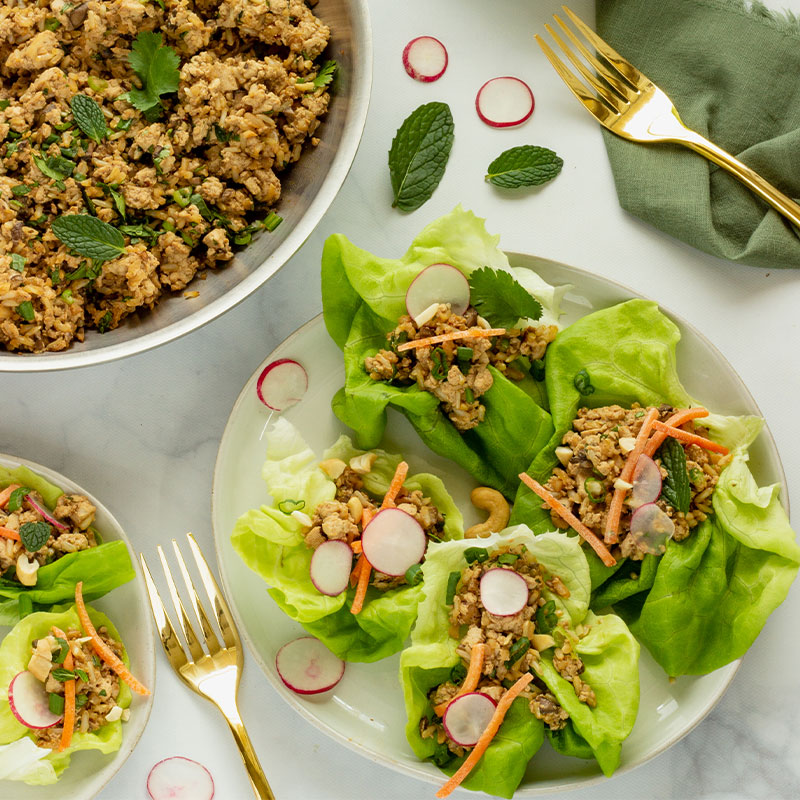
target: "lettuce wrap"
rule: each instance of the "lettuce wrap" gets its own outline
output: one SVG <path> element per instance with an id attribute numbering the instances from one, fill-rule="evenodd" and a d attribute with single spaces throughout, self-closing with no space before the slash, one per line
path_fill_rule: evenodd
<path id="1" fill-rule="evenodd" d="M 404 585 L 384 592 L 370 586 L 362 611 L 355 616 L 350 610 L 355 590 L 351 588 L 335 597 L 323 595 L 312 585 L 309 570 L 313 550 L 305 543 L 305 526 L 277 507 L 284 501 L 300 501 L 310 515 L 321 502 L 333 500 L 336 492 L 335 483 L 317 466 L 320 461 L 293 426 L 282 417 L 269 431 L 267 454 L 262 474 L 273 503 L 247 512 L 238 519 L 232 534 L 232 545 L 244 562 L 270 585 L 269 593 L 281 609 L 343 660 L 371 662 L 387 657 L 402 648 L 415 622 L 422 585 Z M 444 517 L 444 538 L 457 539 L 463 536 L 462 517 L 440 479 L 430 474 L 408 475 L 403 486 L 410 491 L 418 489 L 432 500 Z M 402 457 L 373 449 L 377 456 L 370 472 L 363 476 L 365 488 L 372 496 L 384 496 Z M 354 448 L 347 436 L 343 436 L 324 454 L 323 459 L 337 458 L 346 462 L 366 451 Z"/>
<path id="2" fill-rule="evenodd" d="M 71 629 L 82 630 L 75 607 L 66 610 L 56 613 L 40 612 L 32 613 L 17 623 L 0 644 L 0 780 L 19 780 L 29 784 L 42 785 L 55 783 L 69 765 L 73 754 L 82 750 L 97 750 L 105 754 L 116 752 L 122 744 L 122 721 L 108 722 L 95 732 L 74 733 L 70 747 L 62 752 L 32 747 L 23 740 L 33 743 L 34 736 L 32 731 L 18 722 L 12 713 L 8 701 L 8 687 L 15 675 L 26 669 L 31 657 L 31 644 L 33 640 L 46 637 L 54 625 L 65 631 Z M 118 631 L 106 616 L 92 608 L 87 608 L 95 627 L 106 626 L 110 636 L 117 641 L 121 641 Z M 131 691 L 125 682 L 121 680 L 117 706 L 128 708 L 131 702 Z M 122 658 L 125 664 L 129 665 L 127 653 L 123 651 Z"/>
<path id="3" fill-rule="evenodd" d="M 748 448 L 760 431 L 764 421 L 753 416 L 727 417 L 713 414 L 699 421 L 709 429 L 711 438 L 729 448 L 733 454 L 713 493 L 713 515 L 693 529 L 689 537 L 679 543 L 670 539 L 662 556 L 646 555 L 643 561 L 619 560 L 615 567 L 605 568 L 594 553 L 586 549 L 592 576 L 592 608 L 598 610 L 612 606 L 670 676 L 708 673 L 742 656 L 756 638 L 770 613 L 783 601 L 800 565 L 800 549 L 779 498 L 779 486 L 758 487 L 748 467 Z M 580 406 L 598 407 L 610 404 L 656 406 L 665 402 L 677 407 L 695 405 L 680 382 L 676 365 L 676 346 L 680 338 L 679 330 L 651 301 L 633 300 L 587 315 L 559 333 L 547 351 L 546 384 L 555 431 L 549 443 L 529 466 L 528 474 L 544 484 L 558 464 L 553 451 L 570 428 Z M 535 532 L 553 529 L 549 513 L 528 488 L 520 484 L 511 521 L 528 524 Z M 594 391 L 582 396 L 576 385 L 575 376 L 585 369 Z"/>
<path id="4" fill-rule="evenodd" d="M 70 602 L 74 597 L 76 582 L 84 582 L 84 595 L 87 601 L 95 600 L 134 578 L 135 574 L 125 542 L 119 540 L 99 544 L 89 549 L 64 555 L 38 569 L 36 586 L 25 587 L 12 577 L 0 577 L 0 625 L 12 626 L 29 610 L 48 610 L 57 603 Z M 64 491 L 22 465 L 12 470 L 0 465 L 0 490 L 16 483 L 39 492 L 49 510 L 53 509 Z M 95 529 L 95 536 L 99 542 L 101 537 Z"/>
<path id="5" fill-rule="evenodd" d="M 610 776 L 619 764 L 622 743 L 632 730 L 639 704 L 638 645 L 621 618 L 611 614 L 595 616 L 589 609 L 591 583 L 588 565 L 581 546 L 575 539 L 551 532 L 534 536 L 528 527 L 520 525 L 483 539 L 472 539 L 431 545 L 423 569 L 424 593 L 410 647 L 402 653 L 400 671 L 408 720 L 406 735 L 414 753 L 421 759 L 431 759 L 451 775 L 463 761 L 463 757 L 446 761 L 447 752 L 431 738 L 422 738 L 419 725 L 423 717 L 432 718 L 434 712 L 428 694 L 431 689 L 448 680 L 452 669 L 462 661 L 457 652 L 459 642 L 449 634 L 451 605 L 446 602 L 451 573 L 460 572 L 468 565 L 464 553 L 470 548 L 485 548 L 490 554 L 498 549 L 523 545 L 550 574 L 559 576 L 569 591 L 565 598 L 544 585 L 541 596 L 555 604 L 556 612 L 572 633 L 580 625 L 589 632 L 580 638 L 569 634 L 585 667 L 580 677 L 593 688 L 598 702 L 593 709 L 578 700 L 573 687 L 553 667 L 553 649 L 542 649 L 536 673 L 570 716 L 566 729 L 546 732 L 558 751 L 583 758 L 595 757 L 604 773 Z M 529 761 L 545 739 L 545 726 L 531 711 L 525 698 L 516 698 L 498 733 L 462 786 L 510 798 L 523 777 Z"/>
<path id="6" fill-rule="evenodd" d="M 413 280 L 425 267 L 442 262 L 451 264 L 468 276 L 475 269 L 486 267 L 510 272 L 543 306 L 542 322 L 557 324 L 560 301 L 567 287 L 553 288 L 529 270 L 511 270 L 506 256 L 498 246 L 499 237 L 488 235 L 482 220 L 459 207 L 427 226 L 414 240 L 406 254 L 400 259 L 384 259 L 360 249 L 338 233 L 327 239 L 322 258 L 322 293 L 325 324 L 331 337 L 344 352 L 346 384 L 334 397 L 332 407 L 338 418 L 355 431 L 359 446 L 371 449 L 379 444 L 386 425 L 389 406 L 405 414 L 429 448 L 461 465 L 483 485 L 492 486 L 513 499 L 518 476 L 550 439 L 553 429 L 549 415 L 541 404 L 543 396 L 537 383 L 529 377 L 517 384 L 490 366 L 494 385 L 480 398 L 486 409 L 484 420 L 474 428 L 460 434 L 440 408 L 439 399 L 416 385 L 400 386 L 372 380 L 364 368 L 364 360 L 386 346 L 386 336 L 406 312 L 405 294 Z"/>

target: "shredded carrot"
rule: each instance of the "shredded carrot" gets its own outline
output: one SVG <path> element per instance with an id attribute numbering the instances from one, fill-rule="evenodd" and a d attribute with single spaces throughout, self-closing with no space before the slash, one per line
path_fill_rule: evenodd
<path id="1" fill-rule="evenodd" d="M 434 336 L 402 343 L 397 348 L 398 352 L 425 347 L 444 342 L 463 338 L 465 339 L 484 338 L 503 335 L 506 333 L 506 329 L 502 328 L 493 329 L 473 328 L 466 330 L 458 330 Z"/>
<path id="2" fill-rule="evenodd" d="M 362 553 L 358 559 L 355 566 L 352 571 L 350 575 L 350 586 L 354 587 L 357 585 L 362 566 L 365 561 L 365 557 Z"/>
<path id="3" fill-rule="evenodd" d="M 463 781 L 469 774 L 483 755 L 498 731 L 507 712 L 516 698 L 534 678 L 530 672 L 524 675 L 513 684 L 502 697 L 496 707 L 493 716 L 474 747 L 461 766 L 440 790 L 435 795 L 441 800 L 451 794 Z"/>
<path id="4" fill-rule="evenodd" d="M 454 696 L 454 697 L 434 707 L 435 713 L 440 717 L 442 717 L 448 706 L 455 699 L 465 694 L 475 691 L 478 685 L 482 672 L 485 655 L 486 645 L 483 643 L 477 643 L 472 649 L 470 656 L 470 664 L 462 686 Z"/>
<path id="5" fill-rule="evenodd" d="M 627 459 L 619 476 L 620 480 L 629 483 L 631 482 L 638 460 L 644 451 L 650 434 L 654 424 L 658 418 L 659 412 L 657 408 L 650 408 L 647 412 L 635 441 L 634 447 L 628 455 Z M 607 514 L 604 539 L 607 544 L 618 542 L 618 531 L 625 497 L 627 490 L 623 487 L 615 488 Z"/>
<path id="6" fill-rule="evenodd" d="M 354 554 L 362 554 L 363 550 L 362 544 L 360 540 L 356 540 L 352 542 L 351 541 L 350 546 Z"/>
<path id="7" fill-rule="evenodd" d="M 361 612 L 368 588 L 371 571 L 371 566 L 364 555 L 362 554 L 359 560 L 361 564 L 356 591 L 351 608 L 351 613 L 355 615 Z"/>
<path id="8" fill-rule="evenodd" d="M 20 536 L 18 532 L 14 530 L 0 526 L 0 536 L 17 541 L 20 541 Z"/>
<path id="9" fill-rule="evenodd" d="M 74 678 L 64 682 L 64 712 L 62 733 L 57 752 L 62 752 L 70 746 L 74 730 L 76 718 L 76 681 Z M 74 666 L 74 658 L 70 647 L 64 659 L 63 664 L 64 669 L 72 670 Z M 65 633 L 54 625 L 51 630 L 55 636 L 68 641 Z"/>
<path id="10" fill-rule="evenodd" d="M 519 477 L 521 481 L 539 496 L 542 500 L 574 529 L 595 551 L 606 566 L 614 566 L 617 562 L 597 535 L 585 525 L 567 509 L 540 484 L 525 473 L 521 473 Z"/>
<path id="11" fill-rule="evenodd" d="M 699 406 L 687 409 L 680 409 L 666 420 L 665 424 L 676 428 L 692 420 L 708 416 L 709 412 L 704 408 Z M 666 432 L 657 430 L 649 439 L 645 448 L 644 454 L 652 458 L 668 436 Z"/>
<path id="12" fill-rule="evenodd" d="M 11 495 L 16 489 L 21 487 L 17 484 L 11 484 L 0 492 L 0 508 L 4 508 L 9 500 Z"/>
<path id="13" fill-rule="evenodd" d="M 407 476 L 409 467 L 405 461 L 401 461 L 398 465 L 389 487 L 381 505 L 381 509 L 389 508 L 395 506 L 395 500 L 402 487 Z"/>
<path id="14" fill-rule="evenodd" d="M 723 445 L 706 438 L 660 422 L 655 422 L 654 427 L 660 432 L 664 432 L 669 436 L 690 444 L 694 444 L 704 449 L 726 455 L 730 452 L 728 448 Z"/>
<path id="15" fill-rule="evenodd" d="M 372 520 L 375 514 L 374 510 L 370 508 L 365 508 L 362 513 L 361 523 L 362 527 L 362 532 Z"/>
<path id="16" fill-rule="evenodd" d="M 113 652 L 99 636 L 88 614 L 82 595 L 82 581 L 76 584 L 75 591 L 75 603 L 79 618 L 85 634 L 91 638 L 93 648 L 95 652 L 132 690 L 141 695 L 150 695 L 151 691 L 135 678 L 119 657 Z"/>

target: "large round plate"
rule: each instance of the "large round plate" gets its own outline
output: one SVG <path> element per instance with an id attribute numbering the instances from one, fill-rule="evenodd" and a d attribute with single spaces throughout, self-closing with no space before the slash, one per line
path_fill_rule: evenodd
<path id="1" fill-rule="evenodd" d="M 17 781 L 0 781 L 0 797 L 16 800 L 91 800 L 110 781 L 133 751 L 143 732 L 150 716 L 155 688 L 155 651 L 150 611 L 147 602 L 144 582 L 137 570 L 136 578 L 90 604 L 108 615 L 118 629 L 131 661 L 131 671 L 152 691 L 150 696 L 133 695 L 130 720 L 123 725 L 123 739 L 120 751 L 105 756 L 97 751 L 83 751 L 74 754 L 69 767 L 57 783 L 47 786 L 29 786 Z M 64 476 L 44 466 L 8 454 L 0 454 L 0 465 L 7 467 L 26 466 L 66 492 L 86 495 L 97 508 L 95 526 L 106 542 L 119 539 L 125 542 L 133 564 L 137 562 L 131 544 L 119 523 L 105 506 L 88 492 Z M 0 640 L 8 632 L 8 628 L 0 626 Z"/>
<path id="2" fill-rule="evenodd" d="M 221 442 L 214 475 L 212 515 L 220 572 L 241 631 L 270 682 L 291 706 L 330 737 L 379 763 L 427 781 L 442 783 L 442 774 L 435 766 L 417 761 L 404 738 L 405 713 L 398 679 L 398 655 L 373 664 L 348 664 L 345 676 L 328 699 L 308 701 L 287 690 L 275 671 L 275 654 L 282 644 L 300 634 L 300 626 L 287 618 L 268 597 L 265 583 L 245 566 L 230 546 L 230 534 L 238 515 L 265 502 L 266 491 L 259 475 L 265 452 L 265 427 L 270 413 L 256 398 L 255 383 L 261 367 L 245 386 L 233 409 Z M 641 764 L 668 748 L 698 724 L 720 699 L 738 668 L 738 661 L 706 676 L 680 678 L 672 683 L 645 650 L 640 661 L 641 703 L 637 722 L 623 749 L 619 774 Z M 264 362 L 288 356 L 301 362 L 309 372 L 309 389 L 304 399 L 285 414 L 317 452 L 321 452 L 345 430 L 330 410 L 330 399 L 343 383 L 342 354 L 328 336 L 321 316 L 303 326 L 279 346 Z M 718 350 L 693 327 L 671 314 L 683 333 L 678 348 L 679 373 L 689 393 L 721 414 L 760 414 L 757 405 L 739 377 Z M 573 284 L 564 301 L 564 325 L 591 311 L 639 296 L 628 288 L 582 270 L 530 256 L 509 253 L 512 265 L 534 269 L 551 284 Z M 465 525 L 476 521 L 468 497 L 476 482 L 456 465 L 429 451 L 402 416 L 390 410 L 385 449 L 404 454 L 413 471 L 424 469 L 441 476 L 465 515 Z M 596 763 L 562 757 L 545 746 L 536 756 L 515 796 L 529 797 L 587 785 L 604 779 Z M 751 450 L 751 466 L 759 483 L 781 483 L 786 498 L 785 478 L 771 434 L 766 428 Z"/>

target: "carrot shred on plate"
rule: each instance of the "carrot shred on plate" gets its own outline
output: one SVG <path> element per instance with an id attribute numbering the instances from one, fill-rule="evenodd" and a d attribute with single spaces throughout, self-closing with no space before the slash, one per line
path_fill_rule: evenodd
<path id="1" fill-rule="evenodd" d="M 484 338 L 503 335 L 506 333 L 506 329 L 502 328 L 493 329 L 473 328 L 465 330 L 458 330 L 426 338 L 408 341 L 401 344 L 396 348 L 398 352 L 425 347 L 449 341 L 460 339 L 467 339 Z"/>
<path id="2" fill-rule="evenodd" d="M 533 491 L 554 511 L 572 527 L 594 550 L 606 566 L 614 566 L 616 561 L 598 536 L 566 508 L 549 492 L 538 482 L 525 473 L 521 473 L 518 478 Z"/>
<path id="3" fill-rule="evenodd" d="M 442 702 L 433 708 L 438 717 L 442 717 L 448 706 L 455 699 L 465 694 L 475 691 L 479 682 L 483 667 L 486 647 L 485 643 L 477 643 L 471 650 L 469 667 L 463 683 L 461 687 L 455 695 L 449 700 Z"/>
<path id="4" fill-rule="evenodd" d="M 20 485 L 16 484 L 11 484 L 0 492 L 0 508 L 4 508 L 9 500 L 11 495 L 16 489 L 20 488 Z"/>
<path id="5" fill-rule="evenodd" d="M 76 680 L 75 678 L 64 681 L 64 712 L 62 732 L 57 750 L 61 753 L 70 746 L 74 730 L 76 718 Z M 74 666 L 74 657 L 66 634 L 54 625 L 51 630 L 55 636 L 67 641 L 69 646 L 63 662 L 63 669 L 72 670 Z"/>
<path id="6" fill-rule="evenodd" d="M 657 421 L 653 426 L 660 432 L 664 432 L 669 436 L 690 444 L 694 444 L 704 449 L 726 455 L 730 452 L 728 448 L 723 445 L 701 436 Z"/>
<path id="7" fill-rule="evenodd" d="M 389 508 L 395 506 L 395 500 L 400 491 L 407 476 L 409 467 L 405 461 L 401 461 L 398 465 L 389 487 L 382 502 L 381 509 Z"/>
<path id="8" fill-rule="evenodd" d="M 686 409 L 680 409 L 666 420 L 665 424 L 677 428 L 686 423 L 692 420 L 708 416 L 709 414 L 708 410 L 700 406 Z M 644 454 L 652 458 L 669 435 L 661 430 L 658 430 L 650 437 L 644 450 Z"/>
<path id="9" fill-rule="evenodd" d="M 0 536 L 4 537 L 11 540 L 20 541 L 20 536 L 18 532 L 14 530 L 4 527 L 0 526 Z"/>
<path id="10" fill-rule="evenodd" d="M 534 677 L 531 673 L 526 673 L 513 684 L 502 697 L 496 706 L 494 714 L 472 750 L 461 766 L 436 794 L 440 800 L 450 795 L 463 781 L 476 765 L 497 733 L 507 712 L 518 695 L 524 690 Z"/>

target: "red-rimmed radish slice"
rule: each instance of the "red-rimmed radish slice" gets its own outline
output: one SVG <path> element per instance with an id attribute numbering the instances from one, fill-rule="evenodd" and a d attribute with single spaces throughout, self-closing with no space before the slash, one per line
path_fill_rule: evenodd
<path id="1" fill-rule="evenodd" d="M 22 725 L 35 730 L 50 728 L 58 724 L 63 717 L 52 712 L 49 707 L 49 697 L 42 682 L 37 679 L 30 671 L 24 670 L 16 675 L 11 681 L 8 691 L 8 702 L 13 715 Z"/>
<path id="2" fill-rule="evenodd" d="M 532 115 L 535 103 L 533 94 L 529 86 L 525 82 L 518 78 L 510 76 L 504 76 L 489 80 L 479 90 L 476 99 L 476 110 L 482 121 L 493 127 L 509 127 L 519 125 L 524 122 Z"/>
<path id="3" fill-rule="evenodd" d="M 660 556 L 665 550 L 667 541 L 674 535 L 674 524 L 671 518 L 655 503 L 649 503 L 639 507 L 632 515 L 630 526 L 630 535 L 634 540 L 638 548 L 644 552 Z"/>
<path id="4" fill-rule="evenodd" d="M 31 494 L 25 495 L 25 500 L 42 516 L 45 521 L 62 531 L 66 531 L 70 529 L 65 525 L 57 520 L 44 508 L 32 498 Z"/>
<path id="5" fill-rule="evenodd" d="M 337 685 L 344 673 L 345 663 L 331 652 L 318 639 L 311 637 L 301 637 L 284 645 L 278 652 L 276 658 L 276 668 L 280 677 L 287 687 L 298 694 L 309 695 L 328 691 Z"/>
<path id="6" fill-rule="evenodd" d="M 317 547 L 310 562 L 310 578 L 315 587 L 324 595 L 337 596 L 347 588 L 352 569 L 353 551 L 349 544 L 340 540 L 329 540 Z"/>
<path id="7" fill-rule="evenodd" d="M 477 692 L 473 692 L 462 695 L 454 700 L 448 705 L 443 717 L 443 724 L 448 735 L 456 744 L 466 747 L 474 746 L 494 715 L 496 704 L 494 700 L 486 695 Z"/>
<path id="8" fill-rule="evenodd" d="M 495 616 L 512 616 L 522 610 L 527 604 L 529 596 L 529 590 L 527 584 L 522 576 L 512 570 L 498 567 L 488 570 L 482 577 L 480 583 L 480 599 L 486 611 Z"/>
<path id="9" fill-rule="evenodd" d="M 651 457 L 642 453 L 637 460 L 632 482 L 633 486 L 629 500 L 629 505 L 633 508 L 638 508 L 642 505 L 655 502 L 661 493 L 662 485 L 662 477 L 659 467 Z"/>
<path id="10" fill-rule="evenodd" d="M 308 387 L 308 375 L 302 365 L 291 359 L 279 359 L 266 366 L 259 377 L 256 386 L 257 395 L 263 404 L 275 411 L 283 411 L 302 399 Z"/>
<path id="11" fill-rule="evenodd" d="M 371 566 L 379 572 L 392 576 L 403 576 L 411 566 L 420 562 L 424 556 L 427 545 L 427 538 L 423 529 L 414 517 L 397 508 L 389 508 L 379 511 L 363 531 L 361 540 L 364 555 Z"/>
<path id="12" fill-rule="evenodd" d="M 214 781 L 209 771 L 202 765 L 194 760 L 179 756 L 174 756 L 158 762 L 150 771 L 147 781 L 147 789 L 150 796 L 153 800 L 212 800 L 215 793 Z"/>
<path id="13" fill-rule="evenodd" d="M 448 65 L 448 54 L 444 45 L 436 38 L 429 36 L 420 36 L 410 41 L 403 50 L 402 58 L 404 67 L 409 77 L 422 82 L 432 82 L 438 80 L 444 73 Z"/>
<path id="14" fill-rule="evenodd" d="M 406 308 L 409 315 L 419 324 L 425 324 L 417 319 L 434 304 L 450 304 L 453 313 L 461 315 L 466 311 L 470 301 L 470 287 L 467 279 L 461 271 L 451 265 L 444 263 L 436 263 L 422 270 L 412 282 L 406 294 Z"/>

